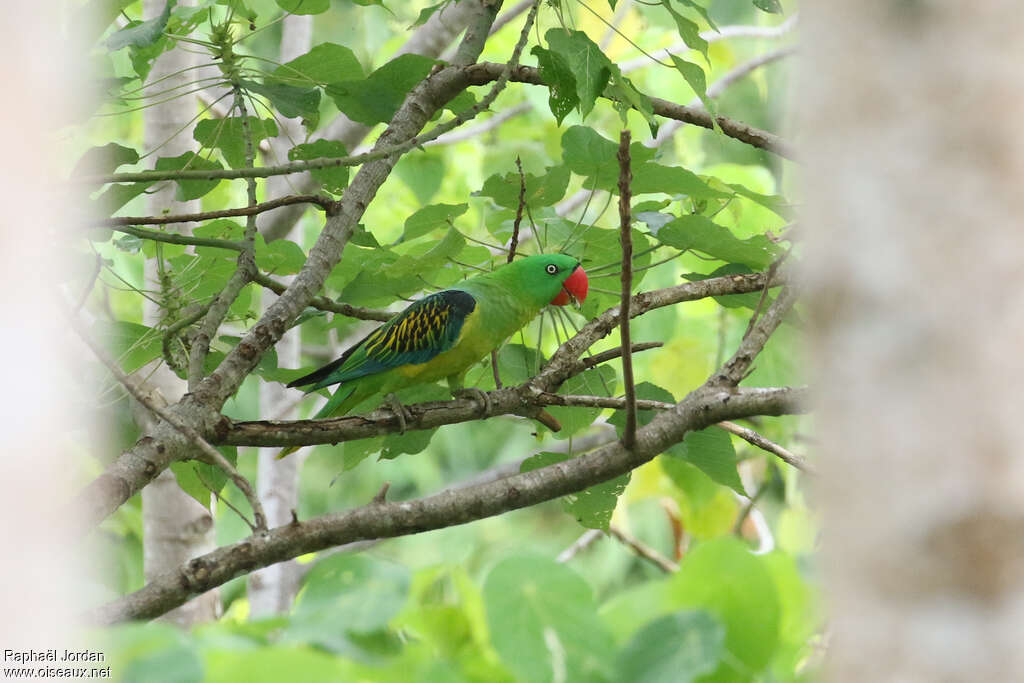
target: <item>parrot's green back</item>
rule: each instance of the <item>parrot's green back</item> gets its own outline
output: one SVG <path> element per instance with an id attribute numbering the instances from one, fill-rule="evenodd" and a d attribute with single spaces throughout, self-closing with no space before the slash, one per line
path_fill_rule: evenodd
<path id="1" fill-rule="evenodd" d="M 447 378 L 453 389 L 460 386 L 464 373 L 531 320 L 562 291 L 563 284 L 578 266 L 576 258 L 559 254 L 526 257 L 418 300 L 351 348 L 336 361 L 293 382 L 289 386 L 312 384 L 311 391 L 340 383 L 340 387 L 315 417 L 321 418 L 344 414 L 357 404 L 377 393 L 386 394 L 411 386 Z"/>

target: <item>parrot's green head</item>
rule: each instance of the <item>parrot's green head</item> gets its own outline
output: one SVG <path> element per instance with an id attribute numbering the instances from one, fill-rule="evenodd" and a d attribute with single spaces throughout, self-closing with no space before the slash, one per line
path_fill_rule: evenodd
<path id="1" fill-rule="evenodd" d="M 527 300 L 539 309 L 549 304 L 565 305 L 571 300 L 580 303 L 585 300 L 589 287 L 587 276 L 576 258 L 563 254 L 541 254 L 518 259 L 494 272 L 508 278 L 509 285 L 517 295 Z"/>

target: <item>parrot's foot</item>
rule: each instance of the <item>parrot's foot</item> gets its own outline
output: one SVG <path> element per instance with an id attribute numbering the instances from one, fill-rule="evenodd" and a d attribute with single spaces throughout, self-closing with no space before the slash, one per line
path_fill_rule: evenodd
<path id="1" fill-rule="evenodd" d="M 385 396 L 388 407 L 395 415 L 399 424 L 399 434 L 404 434 L 407 428 L 407 422 L 413 419 L 411 414 L 407 408 L 400 402 L 396 394 L 390 393 Z"/>
<path id="2" fill-rule="evenodd" d="M 473 387 L 463 388 L 451 391 L 454 398 L 471 398 L 477 400 L 482 406 L 484 418 L 490 414 L 492 409 L 492 405 L 488 394 L 477 388 Z"/>

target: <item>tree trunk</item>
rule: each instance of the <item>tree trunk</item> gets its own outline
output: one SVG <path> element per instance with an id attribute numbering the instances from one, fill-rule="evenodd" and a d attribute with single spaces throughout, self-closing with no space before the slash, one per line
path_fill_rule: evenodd
<path id="1" fill-rule="evenodd" d="M 266 513 L 268 526 L 273 527 L 288 523 L 298 504 L 298 475 L 303 456 L 277 460 L 278 448 L 258 448 L 258 471 L 257 492 Z M 276 564 L 251 574 L 248 580 L 248 594 L 251 618 L 258 618 L 288 612 L 297 593 L 301 577 L 300 568 L 293 560 Z M 309 51 L 312 41 L 312 16 L 290 15 L 283 21 L 280 60 L 283 64 Z M 260 415 L 271 416 L 275 419 L 296 419 L 299 415 L 295 407 L 282 410 L 295 396 L 281 384 L 261 382 L 259 392 Z M 300 367 L 301 340 L 298 328 L 291 328 L 275 346 L 280 366 Z M 281 136 L 270 141 L 272 154 L 280 163 L 286 160 L 290 141 L 303 139 L 301 128 L 296 119 L 283 119 Z M 267 179 L 267 197 L 277 197 L 289 194 L 294 178 L 275 176 Z M 263 310 L 277 297 L 265 291 Z M 302 223 L 292 223 L 292 232 Z"/>
<path id="2" fill-rule="evenodd" d="M 1024 149 L 1019 127 L 1024 117 L 1024 40 L 1019 32 L 1019 3 L 900 2 L 814 2 L 801 14 L 806 47 L 801 91 L 808 208 L 799 228 L 811 241 L 808 291 L 814 294 L 812 348 L 819 376 L 823 473 L 818 492 L 824 516 L 825 569 L 831 590 L 831 681 L 1020 681 L 1024 663 L 1024 460 L 1020 456 L 1020 387 L 1024 386 L 1024 365 L 1019 359 L 1024 332 L 1024 231 L 1020 220 Z"/>
<path id="3" fill-rule="evenodd" d="M 168 469 L 142 490 L 145 576 L 148 580 L 216 547 L 213 519 L 209 511 L 181 489 L 172 473 Z M 150 150 L 164 143 L 196 114 L 195 100 L 188 95 L 145 109 L 145 149 Z M 220 606 L 218 591 L 210 591 L 165 615 L 164 619 L 185 627 L 217 618 Z M 148 198 L 148 212 L 156 216 L 169 209 L 173 212 L 198 211 L 199 202 L 174 202 L 175 183 L 165 183 Z M 194 65 L 197 61 L 191 53 L 178 49 L 164 54 L 156 60 L 149 77 L 151 82 Z M 185 391 L 185 383 L 165 366 L 160 366 L 147 383 L 158 389 L 168 403 L 175 403 Z M 180 133 L 161 147 L 160 156 L 176 156 L 191 149 L 191 137 L 186 133 Z M 163 91 L 185 83 L 196 77 L 192 70 L 161 82 L 158 88 Z M 154 325 L 163 314 L 148 298 L 144 303 L 144 317 L 147 325 Z M 157 16 L 163 9 L 165 0 L 145 0 L 144 9 L 146 17 Z M 159 290 L 155 261 L 146 260 L 146 283 Z"/>

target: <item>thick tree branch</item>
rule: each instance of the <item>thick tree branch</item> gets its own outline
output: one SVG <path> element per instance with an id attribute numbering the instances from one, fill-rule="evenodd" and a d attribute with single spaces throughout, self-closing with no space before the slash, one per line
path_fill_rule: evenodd
<path id="1" fill-rule="evenodd" d="M 260 567 L 353 541 L 392 537 L 462 524 L 574 493 L 634 469 L 681 440 L 687 432 L 706 427 L 718 421 L 754 415 L 781 415 L 795 409 L 792 391 L 776 389 L 718 389 L 706 384 L 689 395 L 672 410 L 660 414 L 638 431 L 635 449 L 627 450 L 619 443 L 612 443 L 587 454 L 540 469 L 415 500 L 370 505 L 280 527 L 189 561 L 177 570 L 160 576 L 138 591 L 99 608 L 89 616 L 93 621 L 104 623 L 156 617 L 200 593 Z"/>
<path id="2" fill-rule="evenodd" d="M 724 134 L 745 143 L 790 159 L 795 159 L 796 155 L 791 146 L 775 134 L 755 128 L 744 123 L 722 116 L 717 116 L 715 120 Z M 711 129 L 714 127 L 709 113 L 702 108 L 682 105 L 651 96 L 653 111 L 656 115 Z M 474 85 L 482 85 L 496 79 L 503 65 L 483 62 L 469 67 L 470 77 Z M 510 81 L 546 86 L 535 67 L 520 66 L 511 73 Z"/>
<path id="3" fill-rule="evenodd" d="M 385 322 L 391 319 L 395 314 L 389 311 L 355 306 L 334 300 L 324 296 L 314 296 L 307 305 L 320 310 L 341 314 L 352 318 Z M 258 271 L 253 279 L 254 282 L 280 295 L 287 289 L 287 286 Z"/>

